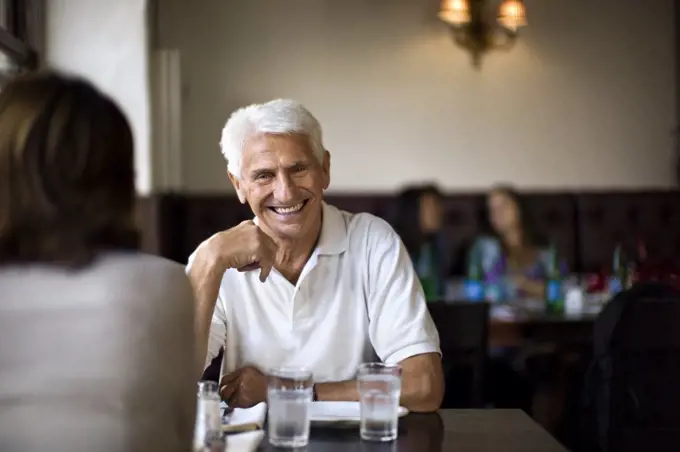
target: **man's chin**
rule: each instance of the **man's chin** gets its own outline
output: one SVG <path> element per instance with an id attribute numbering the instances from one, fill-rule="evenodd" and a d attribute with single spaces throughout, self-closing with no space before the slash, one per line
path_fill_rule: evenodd
<path id="1" fill-rule="evenodd" d="M 284 239 L 288 238 L 289 239 L 299 238 L 304 235 L 307 228 L 305 226 L 307 218 L 301 217 L 297 219 L 287 218 L 272 212 L 267 212 L 266 214 L 265 225 L 274 236 Z"/>

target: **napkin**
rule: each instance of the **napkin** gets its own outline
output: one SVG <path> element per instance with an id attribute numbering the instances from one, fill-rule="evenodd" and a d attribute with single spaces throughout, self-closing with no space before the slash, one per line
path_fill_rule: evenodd
<path id="1" fill-rule="evenodd" d="M 240 408 L 234 409 L 231 413 L 226 416 L 226 422 L 223 423 L 222 428 L 224 432 L 229 433 L 244 432 L 256 430 L 260 430 L 263 428 L 267 411 L 267 405 L 264 401 L 252 407 L 244 409 Z"/>
<path id="2" fill-rule="evenodd" d="M 257 450 L 264 437 L 264 430 L 257 430 L 235 434 L 230 434 L 226 436 L 225 450 L 228 452 L 253 452 Z"/>
<path id="3" fill-rule="evenodd" d="M 264 433 L 263 428 L 267 411 L 267 404 L 262 402 L 248 409 L 237 408 L 225 417 L 225 422 L 223 421 L 222 428 L 226 434 L 226 450 L 237 452 L 251 452 L 257 450 L 264 437 Z M 226 408 L 226 404 L 223 402 L 221 407 Z"/>

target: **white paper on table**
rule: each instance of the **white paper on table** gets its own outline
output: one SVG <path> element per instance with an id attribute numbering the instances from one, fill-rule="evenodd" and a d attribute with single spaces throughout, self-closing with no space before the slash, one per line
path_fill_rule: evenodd
<path id="1" fill-rule="evenodd" d="M 235 408 L 227 417 L 227 423 L 223 423 L 222 428 L 224 432 L 232 433 L 233 432 L 246 432 L 256 430 L 260 430 L 263 428 L 267 411 L 267 405 L 264 401 L 252 407 L 244 409 L 240 408 Z"/>
<path id="2" fill-rule="evenodd" d="M 253 452 L 257 450 L 264 437 L 264 430 L 255 430 L 257 431 L 252 431 L 235 434 L 230 434 L 226 436 L 226 451 L 231 452 Z"/>

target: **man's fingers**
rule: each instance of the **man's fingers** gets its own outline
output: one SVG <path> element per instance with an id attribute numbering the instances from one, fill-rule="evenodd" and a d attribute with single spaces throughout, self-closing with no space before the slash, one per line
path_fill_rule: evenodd
<path id="1" fill-rule="evenodd" d="M 260 280 L 261 282 L 265 282 L 269 275 L 271 271 L 272 266 L 261 266 L 260 275 Z"/>
<path id="2" fill-rule="evenodd" d="M 221 399 L 226 401 L 230 406 L 232 405 L 231 400 L 235 394 L 237 389 L 239 385 L 239 381 L 235 380 L 230 382 L 227 384 L 221 387 L 219 392 Z"/>
<path id="3" fill-rule="evenodd" d="M 270 248 L 263 248 L 259 265 L 261 269 L 260 274 L 260 279 L 263 283 L 267 279 L 272 269 L 275 264 L 275 260 L 276 256 L 275 253 L 276 252 L 272 253 Z"/>
<path id="4" fill-rule="evenodd" d="M 238 387 L 240 383 L 240 377 L 243 369 L 239 369 L 226 375 L 221 379 L 219 393 L 222 400 L 228 401 L 233 395 Z"/>
<path id="5" fill-rule="evenodd" d="M 235 371 L 223 376 L 221 380 L 220 381 L 220 387 L 224 386 L 233 381 L 238 379 L 243 369 L 239 369 Z"/>
<path id="6" fill-rule="evenodd" d="M 259 268 L 260 268 L 260 264 L 258 262 L 255 262 L 250 264 L 240 267 L 238 269 L 239 272 L 245 272 L 255 270 Z"/>
<path id="7" fill-rule="evenodd" d="M 272 265 L 264 265 L 260 263 L 254 263 L 236 269 L 240 272 L 245 272 L 260 269 L 260 281 L 265 282 L 271 271 Z"/>
<path id="8" fill-rule="evenodd" d="M 271 240 L 267 238 L 265 242 L 261 246 L 259 254 L 260 279 L 261 282 L 265 282 L 268 277 L 270 273 L 272 268 L 275 264 L 277 248 L 275 244 Z"/>

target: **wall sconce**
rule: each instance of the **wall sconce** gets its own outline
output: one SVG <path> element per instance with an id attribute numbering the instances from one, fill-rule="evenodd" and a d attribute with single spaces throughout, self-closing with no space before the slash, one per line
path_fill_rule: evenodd
<path id="1" fill-rule="evenodd" d="M 525 7 L 522 0 L 503 0 L 498 8 L 492 8 L 493 0 L 442 0 L 439 18 L 450 26 L 454 38 L 457 45 L 471 52 L 473 66 L 479 68 L 481 64 L 481 58 L 484 53 L 493 50 L 508 50 L 515 44 L 519 28 L 527 25 Z"/>

